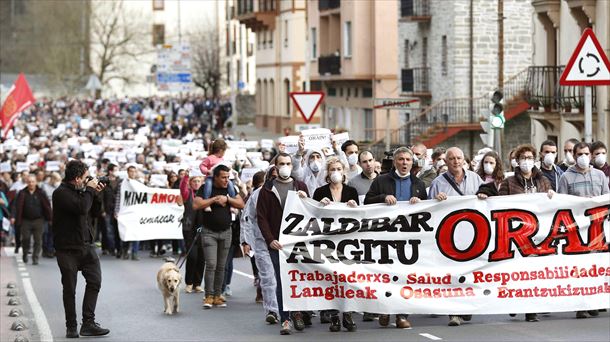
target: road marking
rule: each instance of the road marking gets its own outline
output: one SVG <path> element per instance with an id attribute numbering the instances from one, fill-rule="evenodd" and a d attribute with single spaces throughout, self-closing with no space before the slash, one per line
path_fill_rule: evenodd
<path id="1" fill-rule="evenodd" d="M 52 333 L 46 317 L 44 312 L 41 306 L 33 289 L 30 278 L 22 278 L 23 286 L 24 290 L 33 312 L 35 320 L 40 336 L 40 341 L 47 341 L 52 342 L 53 340 Z"/>
<path id="2" fill-rule="evenodd" d="M 29 277 L 29 273 L 27 272 L 22 272 L 21 275 L 23 277 Z"/>
<path id="3" fill-rule="evenodd" d="M 420 333 L 419 335 L 427 338 L 433 340 L 442 340 L 442 338 L 426 333 Z"/>
<path id="4" fill-rule="evenodd" d="M 232 271 L 237 274 L 251 279 L 255 279 L 255 277 L 254 276 L 247 273 L 242 272 L 235 269 Z"/>
<path id="5" fill-rule="evenodd" d="M 18 267 L 18 270 L 21 271 L 25 271 L 28 270 L 24 267 Z"/>
<path id="6" fill-rule="evenodd" d="M 9 257 L 13 257 L 15 255 L 14 251 L 15 250 L 9 247 L 4 247 L 3 249 L 6 256 Z"/>

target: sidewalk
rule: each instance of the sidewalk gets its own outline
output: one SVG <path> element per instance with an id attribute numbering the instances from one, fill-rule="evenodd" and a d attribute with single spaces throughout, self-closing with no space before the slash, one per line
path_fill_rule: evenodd
<path id="1" fill-rule="evenodd" d="M 18 271 L 17 263 L 13 253 L 13 247 L 5 247 L 0 249 L 0 294 L 1 298 L 0 309 L 0 337 L 0 341 L 13 342 L 19 335 L 32 341 L 32 329 L 36 329 L 35 323 L 32 317 L 28 303 Z M 15 321 L 19 321 L 23 322 L 27 325 L 28 329 L 21 331 L 12 331 L 11 327 Z M 17 293 L 17 297 L 10 297 L 6 295 L 10 289 L 6 287 L 11 282 L 17 285 L 14 289 Z M 10 317 L 9 312 L 14 308 L 19 309 L 23 312 L 23 316 L 17 317 Z M 8 304 L 10 298 L 19 298 L 21 305 L 12 306 Z"/>

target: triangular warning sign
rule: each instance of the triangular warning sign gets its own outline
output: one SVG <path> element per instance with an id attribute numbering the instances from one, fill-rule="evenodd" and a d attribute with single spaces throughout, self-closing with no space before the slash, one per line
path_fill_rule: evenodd
<path id="1" fill-rule="evenodd" d="M 610 85 L 610 62 L 604 52 L 592 29 L 586 28 L 580 40 L 560 78 L 560 85 L 592 86 L 595 85 Z"/>
<path id="2" fill-rule="evenodd" d="M 321 103 L 324 97 L 324 92 L 313 91 L 311 92 L 290 92 L 290 96 L 294 102 L 295 105 L 301 114 L 305 122 L 308 123 L 310 122 L 314 114 Z"/>

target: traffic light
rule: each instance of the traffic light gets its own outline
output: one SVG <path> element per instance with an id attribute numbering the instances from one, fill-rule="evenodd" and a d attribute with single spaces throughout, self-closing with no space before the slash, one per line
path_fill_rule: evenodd
<path id="1" fill-rule="evenodd" d="M 484 120 L 480 122 L 482 128 L 484 132 L 485 133 L 479 135 L 484 145 L 491 147 L 493 146 L 494 138 L 494 131 L 491 127 L 489 120 Z"/>
<path id="2" fill-rule="evenodd" d="M 489 121 L 491 129 L 500 129 L 504 128 L 505 119 L 504 114 L 504 103 L 503 94 L 502 90 L 499 89 L 489 93 L 491 103 L 489 108 L 490 110 L 490 117 Z"/>

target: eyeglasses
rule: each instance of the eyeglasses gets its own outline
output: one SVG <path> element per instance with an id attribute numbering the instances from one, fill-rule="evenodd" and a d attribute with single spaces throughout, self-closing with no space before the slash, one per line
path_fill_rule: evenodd
<path id="1" fill-rule="evenodd" d="M 522 160 L 526 161 L 529 160 L 533 161 L 534 159 L 533 155 L 532 157 L 523 157 L 519 159 L 521 161 Z"/>

